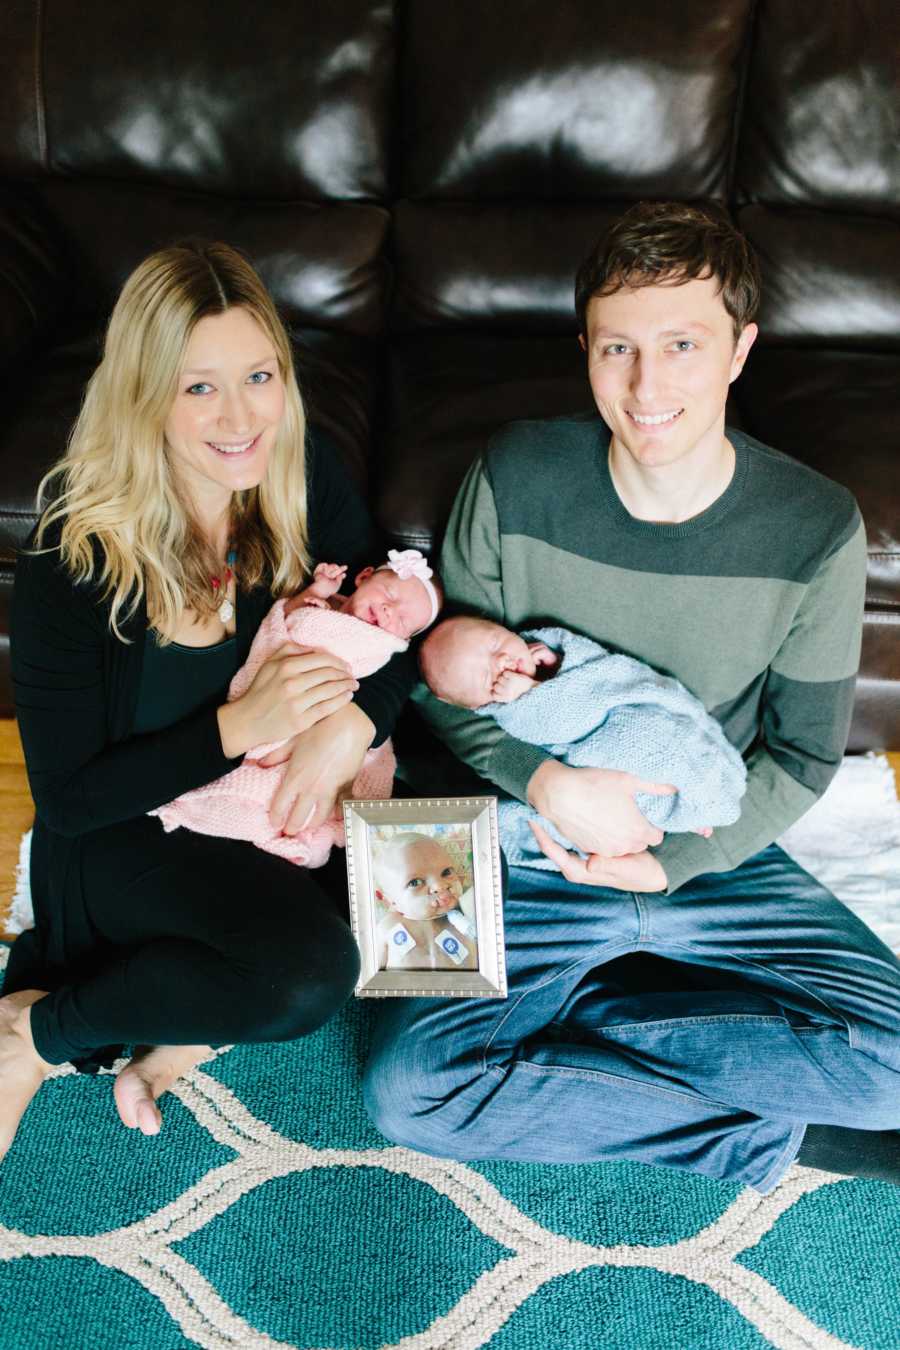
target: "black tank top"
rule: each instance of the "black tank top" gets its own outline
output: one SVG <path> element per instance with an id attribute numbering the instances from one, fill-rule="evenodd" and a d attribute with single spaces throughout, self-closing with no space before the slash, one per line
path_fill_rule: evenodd
<path id="1" fill-rule="evenodd" d="M 229 684 L 237 669 L 237 639 L 233 636 L 211 646 L 191 647 L 173 643 L 160 647 L 155 629 L 148 628 L 145 639 L 144 656 L 136 709 L 134 733 L 143 733 L 160 730 L 174 724 L 201 708 L 225 703 Z"/>

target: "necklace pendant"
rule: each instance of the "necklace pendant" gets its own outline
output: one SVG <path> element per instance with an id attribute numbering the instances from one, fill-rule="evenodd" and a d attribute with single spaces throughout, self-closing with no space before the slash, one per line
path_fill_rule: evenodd
<path id="1" fill-rule="evenodd" d="M 227 624 L 234 616 L 234 606 L 230 599 L 226 597 L 223 601 L 218 610 L 218 616 L 223 624 Z"/>

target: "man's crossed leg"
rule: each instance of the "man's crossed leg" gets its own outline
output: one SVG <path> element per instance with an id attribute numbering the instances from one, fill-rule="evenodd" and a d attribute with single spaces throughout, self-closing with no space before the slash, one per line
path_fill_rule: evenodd
<path id="1" fill-rule="evenodd" d="M 770 1191 L 796 1158 L 809 1121 L 874 1132 L 900 1129 L 900 962 L 850 911 L 773 845 L 730 873 L 701 875 L 671 896 L 572 885 L 557 873 L 514 868 L 505 911 L 509 988 L 508 1000 L 398 1000 L 382 1005 L 365 1082 L 366 1104 L 386 1136 L 423 1152 L 466 1160 L 493 1158 L 561 1162 L 627 1159 L 689 1170 Z M 626 993 L 603 973 L 606 962 L 631 951 L 648 951 L 696 967 L 700 988 L 691 991 Z"/>

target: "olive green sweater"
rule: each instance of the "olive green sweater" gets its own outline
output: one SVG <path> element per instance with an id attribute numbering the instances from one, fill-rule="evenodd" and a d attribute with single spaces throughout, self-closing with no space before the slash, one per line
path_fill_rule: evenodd
<path id="1" fill-rule="evenodd" d="M 609 432 L 598 416 L 586 415 L 513 424 L 499 432 L 462 484 L 449 524 L 440 564 L 449 604 L 456 609 L 484 614 L 515 630 L 547 624 L 566 626 L 681 680 L 704 704 L 748 762 L 748 786 L 739 822 L 716 831 L 710 841 L 693 834 L 669 834 L 654 852 L 667 872 L 669 894 L 699 873 L 728 871 L 769 844 L 807 810 L 830 782 L 845 748 L 859 658 L 866 569 L 865 528 L 850 492 L 810 468 L 735 431 L 727 433 L 736 453 L 735 473 L 726 491 L 706 510 L 681 524 L 659 524 L 632 518 L 615 491 L 608 469 Z M 521 800 L 545 752 L 511 738 L 490 720 L 440 702 L 420 686 L 415 701 L 443 741 L 477 772 Z"/>

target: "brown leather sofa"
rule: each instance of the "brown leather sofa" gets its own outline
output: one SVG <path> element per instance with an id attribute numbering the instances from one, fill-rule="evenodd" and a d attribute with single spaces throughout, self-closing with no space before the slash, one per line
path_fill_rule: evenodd
<path id="1" fill-rule="evenodd" d="M 897 65 L 900 11 L 892 0 L 649 0 L 627 6 L 605 0 L 272 0 L 260 6 L 54 0 L 6 0 L 0 16 L 0 331 L 4 412 L 0 432 L 0 701 L 9 709 L 8 606 L 15 552 L 34 521 L 34 485 L 61 451 L 116 291 L 134 264 L 155 247 L 190 234 L 227 239 L 250 252 L 290 323 L 311 414 L 333 432 L 370 491 L 377 514 L 397 541 L 426 546 L 439 534 L 463 471 L 496 427 L 518 417 L 546 416 L 591 406 L 571 308 L 573 270 L 595 235 L 628 204 L 643 197 L 723 200 L 760 252 L 765 280 L 762 336 L 734 393 L 733 422 L 846 484 L 861 502 L 869 534 L 870 570 L 863 665 L 850 748 L 900 745 L 900 96 Z"/>

